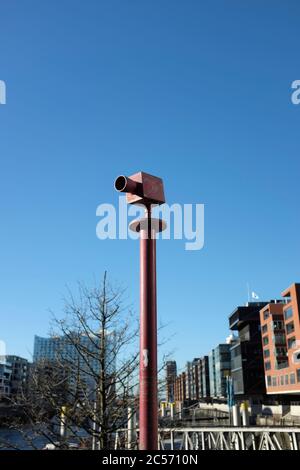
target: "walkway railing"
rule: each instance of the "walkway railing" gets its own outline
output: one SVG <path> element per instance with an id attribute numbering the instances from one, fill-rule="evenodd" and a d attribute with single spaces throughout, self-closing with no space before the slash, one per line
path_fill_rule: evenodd
<path id="1" fill-rule="evenodd" d="M 162 450 L 300 450 L 300 428 L 274 427 L 200 427 L 198 428 L 159 428 L 159 449 Z M 115 449 L 138 449 L 138 429 L 128 437 L 128 429 L 121 429 L 116 433 L 115 440 Z"/>

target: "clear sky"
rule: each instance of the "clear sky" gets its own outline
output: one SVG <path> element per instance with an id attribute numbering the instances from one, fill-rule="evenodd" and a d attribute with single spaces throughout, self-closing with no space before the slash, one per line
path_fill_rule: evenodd
<path id="1" fill-rule="evenodd" d="M 292 282 L 300 281 L 299 206 L 299 141 L 300 107 L 291 104 L 291 82 L 300 78 L 300 5 L 298 1 L 222 0 L 209 1 L 149 0 L 2 0 L 0 8 L 0 77 L 7 85 L 7 105 L 0 105 L 0 216 L 0 338 L 7 342 L 8 352 L 31 357 L 34 334 L 48 335 L 50 308 L 60 315 L 65 286 L 75 287 L 77 280 L 93 281 L 107 269 L 111 278 L 128 287 L 128 297 L 138 312 L 138 242 L 96 239 L 96 208 L 101 203 L 117 203 L 117 196 L 112 187 L 115 176 L 142 170 L 163 177 L 168 203 L 205 203 L 205 245 L 202 251 L 185 251 L 183 241 L 160 241 L 158 245 L 158 310 L 160 320 L 170 325 L 163 335 L 172 337 L 163 350 L 174 350 L 180 367 L 188 360 L 206 353 L 228 335 L 228 316 L 235 307 L 247 300 L 246 282 L 264 299 L 275 298 Z"/>

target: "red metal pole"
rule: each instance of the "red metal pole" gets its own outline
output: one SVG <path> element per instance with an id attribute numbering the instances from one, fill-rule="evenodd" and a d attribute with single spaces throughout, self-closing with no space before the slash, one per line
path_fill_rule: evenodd
<path id="1" fill-rule="evenodd" d="M 140 232 L 140 377 L 139 418 L 139 446 L 141 450 L 158 450 L 158 403 L 157 380 L 157 317 L 156 294 L 156 234 L 166 229 L 166 223 L 162 220 L 151 217 L 151 205 L 160 205 L 165 203 L 164 189 L 162 179 L 144 172 L 140 172 L 128 177 L 121 175 L 115 179 L 115 190 L 127 193 L 127 203 L 132 204 L 143 204 L 147 210 L 144 218 L 130 222 L 129 228 L 135 232 Z"/>
<path id="2" fill-rule="evenodd" d="M 151 228 L 151 211 L 150 209 L 145 211 L 149 224 L 141 225 L 140 236 L 140 381 L 139 416 L 139 446 L 140 450 L 158 450 L 158 408 L 157 385 L 157 316 L 156 293 L 156 245 L 155 230 Z"/>

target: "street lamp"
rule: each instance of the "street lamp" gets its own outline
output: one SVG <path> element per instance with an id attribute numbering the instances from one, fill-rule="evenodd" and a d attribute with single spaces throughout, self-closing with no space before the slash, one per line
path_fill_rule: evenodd
<path id="1" fill-rule="evenodd" d="M 127 203 L 145 206 L 145 216 L 130 223 L 129 228 L 133 231 L 140 233 L 140 368 L 139 377 L 140 381 L 139 398 L 139 450 L 158 450 L 158 411 L 157 376 L 157 330 L 156 275 L 156 234 L 166 228 L 165 221 L 152 217 L 151 212 L 153 206 L 163 204 L 165 200 L 162 179 L 143 172 L 139 172 L 129 177 L 119 176 L 115 181 L 115 190 L 126 193 Z"/>

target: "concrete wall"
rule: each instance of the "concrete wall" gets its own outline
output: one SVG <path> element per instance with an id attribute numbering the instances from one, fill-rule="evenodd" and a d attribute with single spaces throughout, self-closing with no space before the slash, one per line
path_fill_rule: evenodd
<path id="1" fill-rule="evenodd" d="M 227 404 L 220 404 L 214 403 L 216 404 L 210 404 L 200 403 L 200 409 L 204 409 L 213 410 L 213 409 L 222 411 L 227 412 L 229 412 L 229 408 Z"/>
<path id="2" fill-rule="evenodd" d="M 289 410 L 287 411 L 284 406 L 280 405 L 264 405 L 260 406 L 252 405 L 252 410 L 250 405 L 249 408 L 249 413 L 254 415 L 258 414 L 264 416 L 269 416 L 282 417 L 286 416 L 295 417 L 300 417 L 300 405 L 295 406 L 291 406 Z M 225 412 L 229 412 L 228 405 L 226 404 L 210 404 L 200 403 L 200 409 L 214 410 L 219 410 Z"/>
<path id="3" fill-rule="evenodd" d="M 298 405 L 296 406 L 291 406 L 291 408 L 290 412 L 291 416 L 293 416 L 300 417 L 300 406 Z"/>

